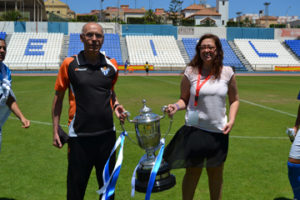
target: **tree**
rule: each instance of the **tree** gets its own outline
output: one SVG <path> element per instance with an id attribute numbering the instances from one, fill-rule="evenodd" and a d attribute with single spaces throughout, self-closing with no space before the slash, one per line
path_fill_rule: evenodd
<path id="1" fill-rule="evenodd" d="M 2 14 L 1 19 L 5 21 L 18 21 L 22 20 L 22 16 L 20 12 L 18 11 L 10 10 L 12 11 L 7 11 L 7 12 Z"/>
<path id="2" fill-rule="evenodd" d="M 156 15 L 153 11 L 152 9 L 148 9 L 150 10 L 146 11 L 144 18 L 144 22 L 147 24 L 161 24 L 161 17 Z"/>
<path id="3" fill-rule="evenodd" d="M 171 0 L 169 8 L 169 19 L 172 20 L 173 24 L 174 25 L 178 25 L 179 21 L 179 18 L 181 14 L 182 7 L 183 1 L 177 0 Z"/>
<path id="4" fill-rule="evenodd" d="M 79 15 L 81 16 L 77 16 L 77 21 L 80 22 L 97 22 L 98 20 L 97 16 L 95 15 Z"/>
<path id="5" fill-rule="evenodd" d="M 155 24 L 155 14 L 152 9 L 148 9 L 150 10 L 146 11 L 144 18 L 145 19 L 145 23 L 148 24 Z"/>

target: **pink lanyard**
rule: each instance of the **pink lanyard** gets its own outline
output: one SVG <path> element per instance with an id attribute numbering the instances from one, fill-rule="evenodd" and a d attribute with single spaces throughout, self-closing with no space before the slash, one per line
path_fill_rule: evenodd
<path id="1" fill-rule="evenodd" d="M 207 76 L 204 81 L 200 84 L 201 74 L 201 70 L 199 67 L 199 72 L 198 77 L 197 84 L 195 97 L 194 106 L 197 106 L 198 102 L 199 94 L 199 92 L 203 85 L 210 79 L 211 75 Z"/>

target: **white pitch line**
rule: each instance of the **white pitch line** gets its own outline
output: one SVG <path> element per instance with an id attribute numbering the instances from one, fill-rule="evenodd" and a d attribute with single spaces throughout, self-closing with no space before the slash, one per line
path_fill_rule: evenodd
<path id="1" fill-rule="evenodd" d="M 243 99 L 240 99 L 241 102 L 247 103 L 254 106 L 259 107 L 264 109 L 269 110 L 283 114 L 293 117 L 298 117 L 294 114 L 293 114 L 283 111 L 269 107 L 251 102 Z M 288 137 L 276 137 L 258 136 L 230 136 L 230 138 L 247 139 L 280 139 L 280 140 L 284 139 L 288 139 Z M 179 86 L 180 85 L 176 82 L 164 80 L 160 78 L 146 76 L 145 78 L 143 75 L 143 78 L 149 79 L 156 80 L 170 84 Z M 33 123 L 52 126 L 52 124 L 53 123 L 30 120 L 31 122 L 32 123 Z M 18 118 L 14 117 L 8 117 L 11 119 L 18 120 Z M 132 134 L 136 133 L 133 131 L 127 131 L 128 133 Z M 60 125 L 63 127 L 69 127 L 66 125 Z M 122 131 L 118 130 L 116 131 L 120 132 Z M 168 134 L 171 135 L 175 135 L 173 134 Z"/>
<path id="2" fill-rule="evenodd" d="M 246 103 L 259 107 L 269 110 L 277 112 L 283 114 L 293 117 L 298 117 L 294 114 L 293 114 L 283 111 L 269 107 L 262 105 L 258 104 L 242 99 L 240 99 L 240 101 Z"/>
<path id="3" fill-rule="evenodd" d="M 287 137 L 276 137 L 260 136 L 237 136 L 233 135 L 235 136 L 230 136 L 230 138 L 247 139 L 274 139 L 285 140 L 289 138 Z M 30 120 L 31 123 L 36 124 L 51 126 L 52 126 L 52 123 L 39 121 L 34 120 Z M 15 120 L 19 120 L 18 118 L 14 117 L 9 117 L 9 119 Z M 127 133 L 131 134 L 135 134 L 135 132 L 133 131 L 127 131 Z M 176 134 L 168 134 L 168 136 L 173 136 Z M 60 125 L 63 127 L 69 127 L 66 125 Z M 124 130 L 117 130 L 117 132 L 121 132 Z"/>
<path id="4" fill-rule="evenodd" d="M 52 126 L 52 123 L 39 121 L 34 120 L 30 120 L 31 123 L 45 125 Z M 19 120 L 19 119 L 15 117 L 11 117 L 10 115 L 9 119 L 15 120 Z M 69 127 L 66 125 L 60 125 L 63 127 Z"/>
<path id="5" fill-rule="evenodd" d="M 293 114 L 283 111 L 276 109 L 266 106 L 262 105 L 252 102 L 242 99 L 238 99 L 242 102 L 247 103 L 254 106 L 266 109 L 267 110 L 269 110 L 283 114 L 293 117 L 298 117 L 294 114 Z M 153 77 L 143 77 L 146 78 L 156 80 L 167 83 L 174 85 L 178 85 L 178 83 L 174 82 L 161 79 Z"/>

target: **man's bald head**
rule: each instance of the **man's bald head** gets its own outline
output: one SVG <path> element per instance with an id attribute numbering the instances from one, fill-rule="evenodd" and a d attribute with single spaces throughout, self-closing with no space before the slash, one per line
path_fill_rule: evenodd
<path id="1" fill-rule="evenodd" d="M 93 22 L 88 22 L 90 23 L 86 23 L 82 28 L 82 34 L 86 33 L 88 29 L 92 26 L 92 27 L 96 27 L 100 29 L 103 34 L 103 28 L 100 24 Z"/>

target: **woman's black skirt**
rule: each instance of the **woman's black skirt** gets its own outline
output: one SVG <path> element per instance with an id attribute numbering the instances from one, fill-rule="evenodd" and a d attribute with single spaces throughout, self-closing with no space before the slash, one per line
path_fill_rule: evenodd
<path id="1" fill-rule="evenodd" d="M 165 150 L 164 156 L 164 160 L 168 163 L 171 169 L 181 168 L 198 167 L 216 167 L 221 165 L 226 160 L 228 149 L 228 138 L 229 136 L 222 133 L 215 133 L 202 130 L 197 128 L 184 125 L 180 128 L 167 146 Z"/>

